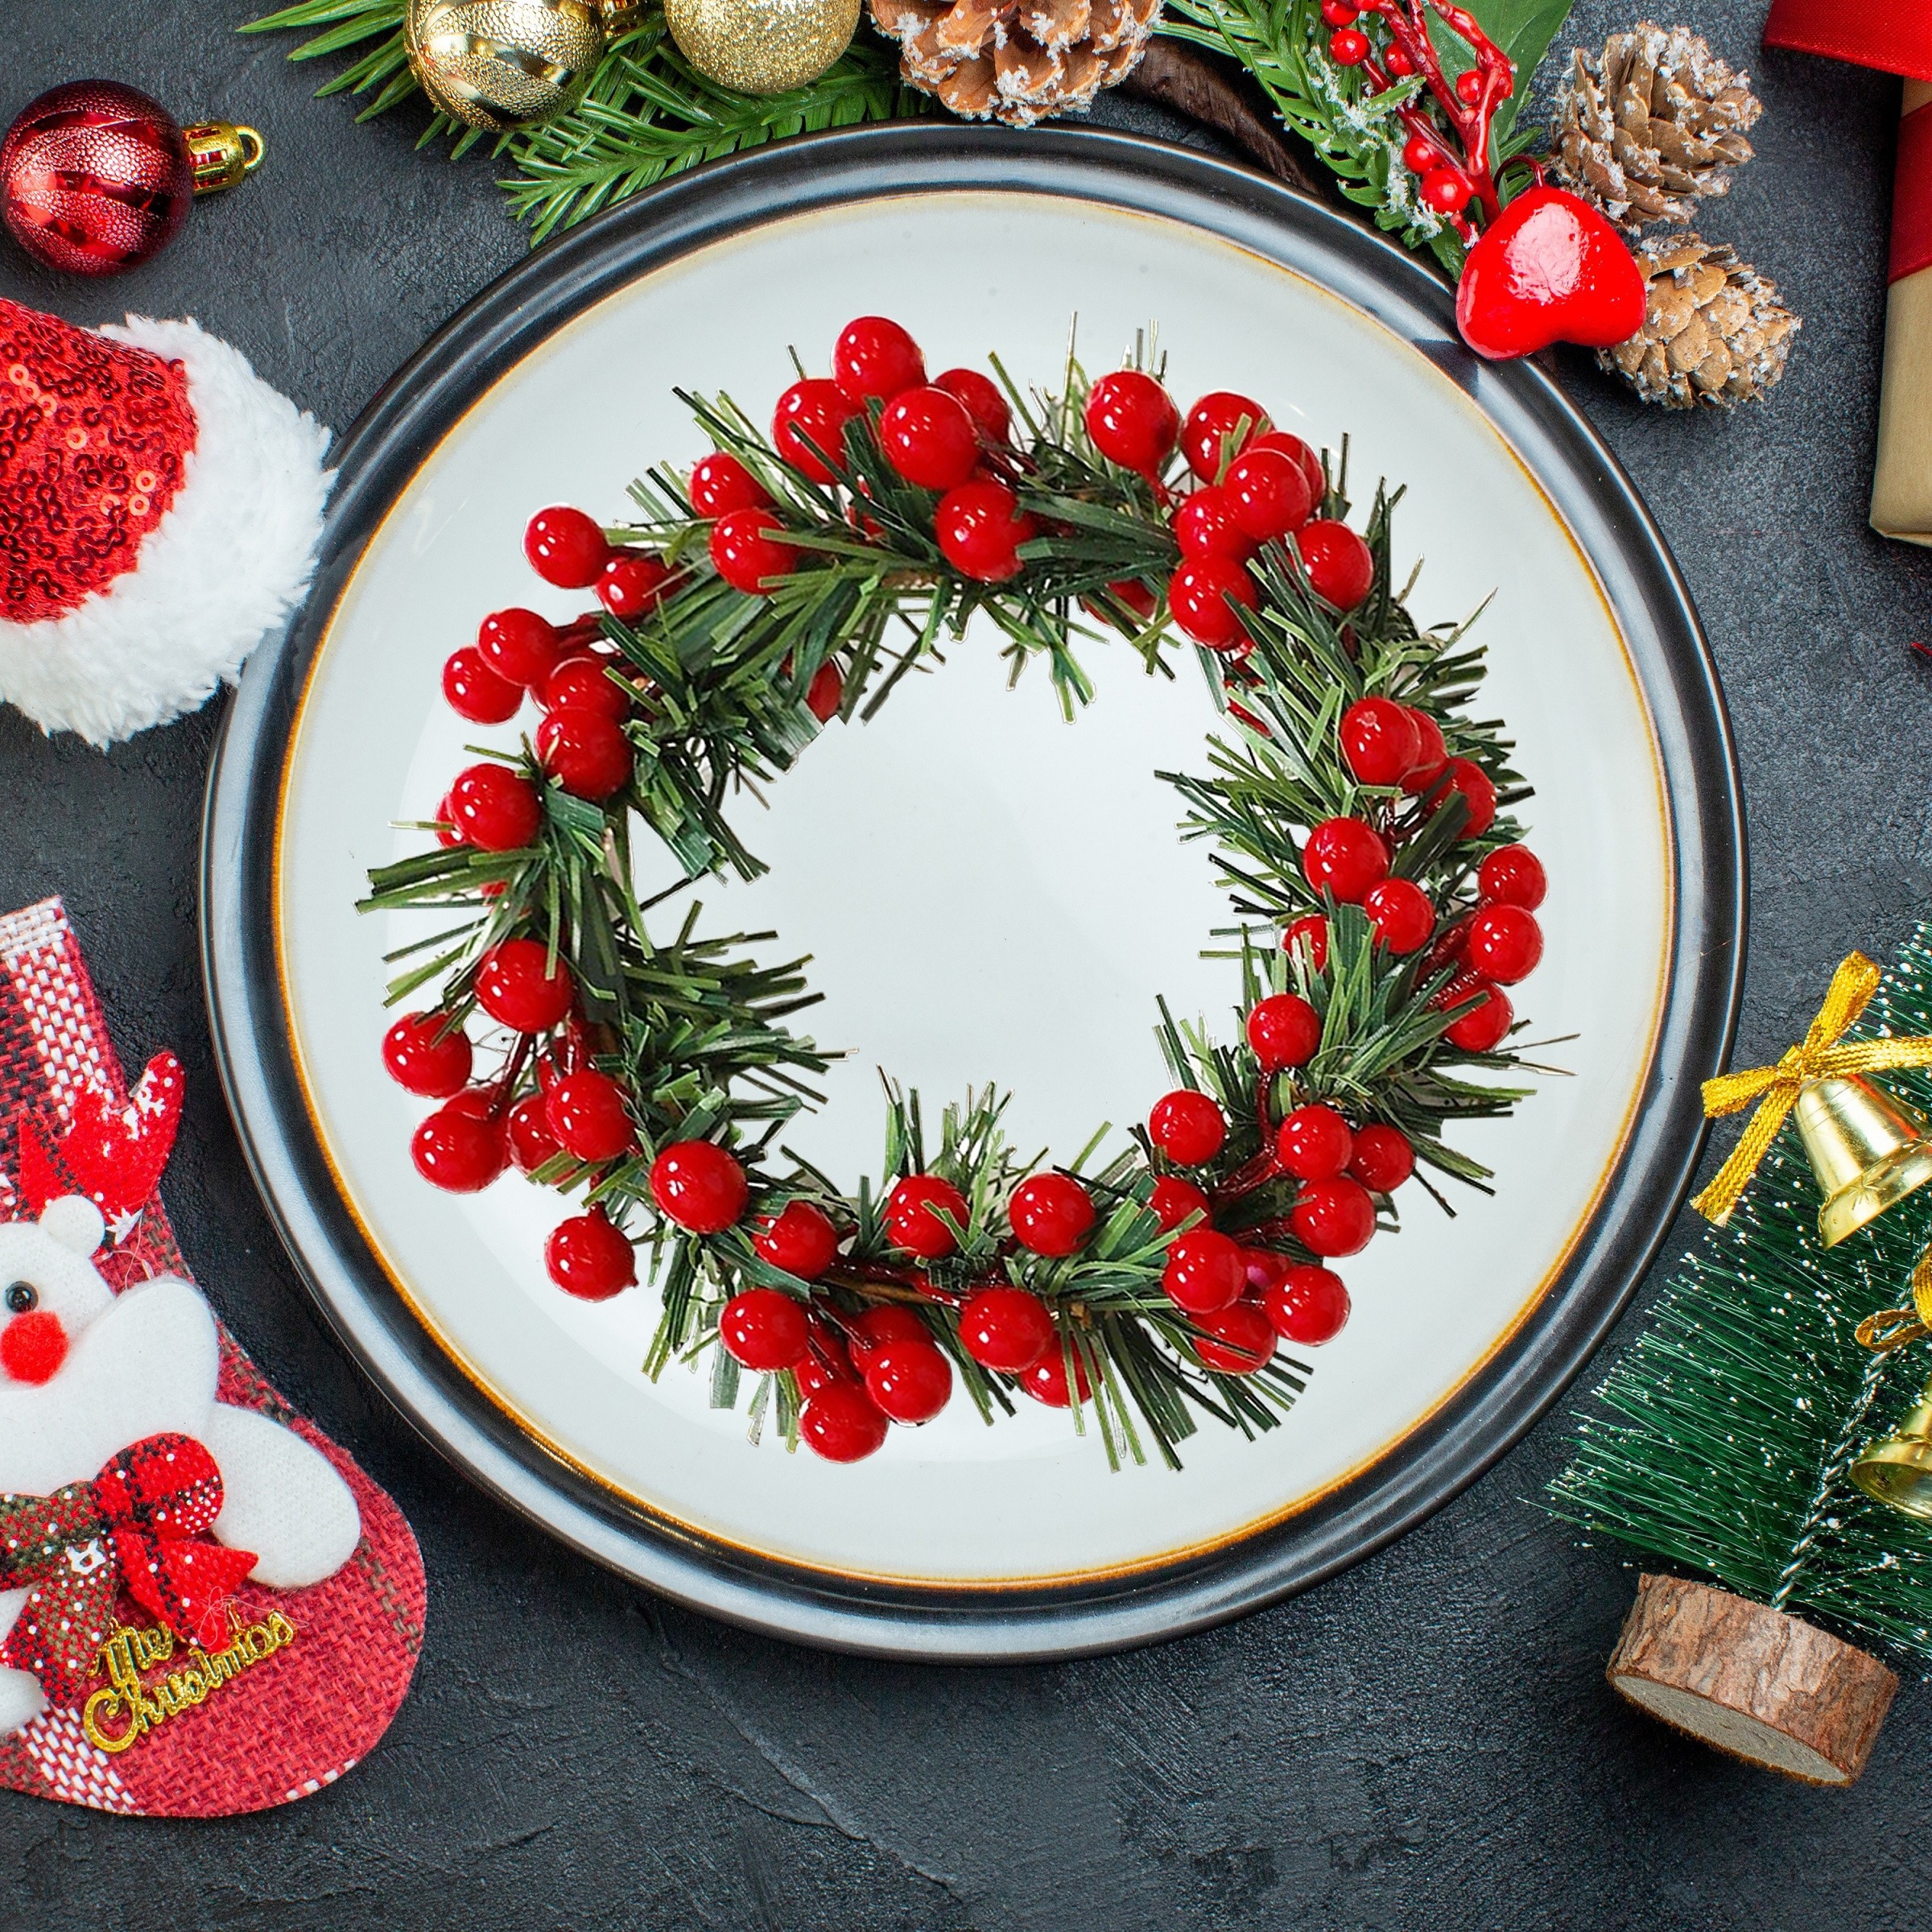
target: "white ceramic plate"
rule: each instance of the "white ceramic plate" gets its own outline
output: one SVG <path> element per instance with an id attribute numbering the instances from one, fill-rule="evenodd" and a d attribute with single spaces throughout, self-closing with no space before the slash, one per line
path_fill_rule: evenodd
<path id="1" fill-rule="evenodd" d="M 793 1633 L 886 1649 L 984 1654 L 1129 1641 L 1224 1613 L 1349 1560 L 1467 1480 L 1550 1397 L 1614 1310 L 1674 1206 L 1696 1129 L 1645 1115 L 1663 1084 L 1719 1063 L 1734 996 L 1737 833 L 1728 745 L 1694 623 L 1655 538 L 1607 458 L 1547 383 L 1526 369 L 1480 369 L 1444 338 L 1442 295 L 1411 262 L 1309 204 L 1196 157 L 1114 139 L 900 130 L 836 138 L 718 170 L 617 213 L 518 269 L 426 350 L 349 442 L 324 579 L 287 641 L 251 666 L 215 781 L 208 881 L 211 989 L 231 1093 L 296 1257 L 378 1378 L 467 1467 L 576 1542 L 692 1601 Z M 1021 382 L 1053 382 L 1075 315 L 1083 359 L 1097 370 L 1155 324 L 1176 394 L 1239 388 L 1318 445 L 1350 437 L 1352 481 L 1403 482 L 1397 560 L 1425 564 L 1412 606 L 1422 622 L 1463 616 L 1490 593 L 1484 715 L 1505 719 L 1537 796 L 1525 811 L 1550 875 L 1545 961 L 1517 1003 L 1563 1067 L 1512 1120 L 1472 1125 L 1459 1137 L 1498 1178 L 1449 1222 L 1410 1188 L 1402 1230 L 1348 1265 L 1355 1310 L 1283 1427 L 1252 1443 L 1211 1423 L 1185 1446 L 1186 1469 L 1109 1472 L 1098 1443 L 1042 1409 L 986 1429 L 964 1402 L 851 1469 L 748 1442 L 743 1416 L 709 1409 L 701 1377 L 638 1373 L 657 1309 L 651 1290 L 586 1306 L 549 1285 L 539 1256 L 558 1199 L 511 1175 L 477 1198 L 438 1194 L 414 1174 L 406 1146 L 421 1110 L 382 1075 L 383 955 L 422 927 L 353 911 L 369 868 L 421 847 L 394 821 L 430 818 L 468 742 L 509 742 L 512 729 L 464 726 L 439 700 L 437 667 L 485 610 L 516 601 L 570 616 L 584 599 L 538 584 L 519 551 L 528 514 L 556 500 L 617 517 L 633 477 L 708 447 L 670 390 L 728 391 L 761 420 L 789 376 L 788 347 L 819 367 L 844 320 L 872 312 L 906 321 L 938 367 L 999 355 Z M 774 869 L 757 884 L 704 887 L 710 930 L 778 930 L 764 957 L 813 954 L 811 1034 L 843 1051 L 824 1109 L 786 1138 L 849 1186 L 879 1165 L 881 1067 L 938 1104 L 989 1081 L 1013 1090 L 1013 1137 L 1070 1158 L 1100 1122 L 1137 1119 L 1166 1084 L 1152 1033 L 1155 997 L 1232 1032 L 1236 969 L 1199 956 L 1230 914 L 1156 768 L 1199 770 L 1213 712 L 1191 663 L 1175 683 L 1149 679 L 1125 646 L 1088 650 L 1100 698 L 1069 727 L 1042 676 L 1008 690 L 996 640 L 974 633 L 868 724 L 833 727 L 759 807 L 740 800 L 734 822 Z"/>

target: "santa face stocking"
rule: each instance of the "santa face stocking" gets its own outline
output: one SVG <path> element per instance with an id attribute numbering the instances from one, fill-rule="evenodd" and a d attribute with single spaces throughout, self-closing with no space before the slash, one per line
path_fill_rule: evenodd
<path id="1" fill-rule="evenodd" d="M 289 1410 L 215 1318 L 176 1249 L 157 1191 L 180 1111 L 181 1071 L 171 1055 L 157 1055 L 130 1096 L 72 935 L 57 900 L 0 918 L 0 1784 L 110 1811 L 177 1816 L 239 1813 L 293 1801 L 332 1781 L 378 1742 L 405 1695 L 421 1643 L 425 1582 L 415 1538 L 394 1504 L 327 1437 Z"/>

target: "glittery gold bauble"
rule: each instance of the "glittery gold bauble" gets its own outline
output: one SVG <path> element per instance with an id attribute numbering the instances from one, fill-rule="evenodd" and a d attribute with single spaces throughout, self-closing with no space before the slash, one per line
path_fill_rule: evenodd
<path id="1" fill-rule="evenodd" d="M 412 69 L 435 107 L 469 126 L 490 130 L 522 129 L 542 123 L 574 105 L 590 80 L 606 45 L 602 17 L 596 0 L 407 0 L 404 37 Z"/>
<path id="2" fill-rule="evenodd" d="M 695 69 L 722 87 L 748 94 L 775 94 L 805 86 L 821 76 L 848 47 L 857 26 L 861 0 L 665 0 L 665 19 L 677 46 Z"/>

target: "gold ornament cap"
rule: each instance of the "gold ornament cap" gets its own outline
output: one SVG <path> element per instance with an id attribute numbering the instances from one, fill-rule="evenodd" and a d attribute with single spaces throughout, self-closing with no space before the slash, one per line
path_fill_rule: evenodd
<path id="1" fill-rule="evenodd" d="M 193 124 L 183 130 L 193 170 L 194 194 L 198 196 L 229 188 L 254 171 L 265 156 L 265 142 L 254 128 L 215 120 Z"/>
<path id="2" fill-rule="evenodd" d="M 1818 1214 L 1821 1237 L 1827 1248 L 1848 1237 L 1932 1179 L 1932 1145 L 1924 1117 L 1873 1081 L 1860 1074 L 1813 1079 L 1802 1087 L 1793 1109 L 1801 1139 L 1824 1199 Z"/>
<path id="3" fill-rule="evenodd" d="M 1868 1447 L 1851 1466 L 1850 1476 L 1862 1491 L 1880 1503 L 1918 1519 L 1932 1521 L 1932 1383 L 1929 1385 L 1890 1436 Z"/>
<path id="4" fill-rule="evenodd" d="M 861 0 L 666 0 L 665 20 L 679 51 L 698 73 L 724 89 L 752 95 L 776 95 L 806 86 L 822 76 L 848 47 L 858 25 Z"/>
<path id="5" fill-rule="evenodd" d="M 490 131 L 509 131 L 538 126 L 576 105 L 591 80 L 606 48 L 603 13 L 592 0 L 408 0 L 403 20 L 405 46 L 412 70 L 434 106 L 469 126 Z"/>

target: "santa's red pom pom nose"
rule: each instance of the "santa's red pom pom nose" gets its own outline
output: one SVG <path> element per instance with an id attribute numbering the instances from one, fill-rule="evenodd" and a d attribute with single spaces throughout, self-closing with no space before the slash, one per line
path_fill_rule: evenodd
<path id="1" fill-rule="evenodd" d="M 68 1341 L 60 1319 L 50 1311 L 35 1309 L 14 1316 L 0 1331 L 0 1368 L 10 1380 L 32 1384 L 46 1383 L 58 1372 L 68 1352 Z"/>

